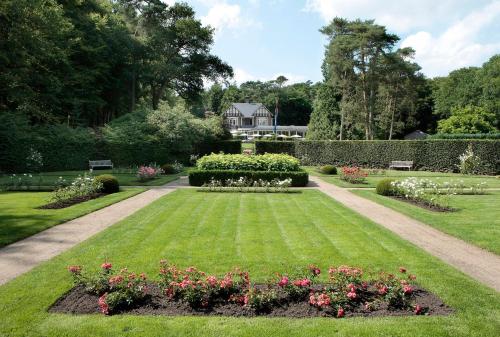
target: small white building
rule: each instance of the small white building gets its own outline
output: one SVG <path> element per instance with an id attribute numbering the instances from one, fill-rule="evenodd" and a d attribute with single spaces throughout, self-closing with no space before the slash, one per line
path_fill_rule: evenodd
<path id="1" fill-rule="evenodd" d="M 274 133 L 273 114 L 261 103 L 233 103 L 223 114 L 225 123 L 233 135 L 244 135 L 249 138 L 256 138 L 268 135 Z M 307 126 L 290 126 L 278 125 L 276 129 L 277 135 L 299 138 L 305 137 L 307 130 Z"/>

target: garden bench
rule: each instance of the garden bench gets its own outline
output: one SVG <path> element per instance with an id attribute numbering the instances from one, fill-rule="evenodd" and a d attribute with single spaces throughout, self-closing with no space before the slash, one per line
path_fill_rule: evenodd
<path id="1" fill-rule="evenodd" d="M 113 162 L 112 164 L 111 160 L 93 160 L 95 161 L 90 160 L 89 162 L 89 166 L 91 170 L 92 170 L 97 167 L 101 167 L 100 168 L 104 167 L 108 167 L 113 168 Z"/>
<path id="2" fill-rule="evenodd" d="M 411 169 L 413 165 L 413 161 L 392 161 L 389 166 L 389 169 L 394 168 L 408 168 L 408 170 L 412 170 Z"/>

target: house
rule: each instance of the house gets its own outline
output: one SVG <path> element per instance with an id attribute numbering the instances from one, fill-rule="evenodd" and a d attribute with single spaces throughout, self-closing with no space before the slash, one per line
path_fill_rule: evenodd
<path id="1" fill-rule="evenodd" d="M 223 114 L 225 123 L 228 127 L 233 135 L 237 136 L 239 135 L 251 138 L 256 138 L 268 135 L 274 133 L 274 115 L 261 103 L 233 103 Z M 299 138 L 305 137 L 307 130 L 307 126 L 293 126 L 295 125 L 286 126 L 278 125 L 276 128 L 276 132 L 278 136 Z"/>
<path id="2" fill-rule="evenodd" d="M 416 130 L 410 133 L 405 136 L 404 137 L 405 140 L 419 140 L 424 139 L 428 137 L 428 134 L 420 130 Z"/>

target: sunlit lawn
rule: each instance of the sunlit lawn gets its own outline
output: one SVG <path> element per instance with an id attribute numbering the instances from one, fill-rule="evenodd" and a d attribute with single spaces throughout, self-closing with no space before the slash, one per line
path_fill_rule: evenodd
<path id="1" fill-rule="evenodd" d="M 29 236 L 48 228 L 66 221 L 76 218 L 127 198 L 144 191 L 144 189 L 138 188 L 130 188 L 128 189 L 123 189 L 119 192 L 96 199 L 88 201 L 62 209 L 38 209 L 36 208 L 49 202 L 50 193 L 46 192 L 0 192 L 0 247 Z"/>
<path id="2" fill-rule="evenodd" d="M 185 188 L 165 196 L 121 222 L 0 288 L 0 336 L 256 336 L 478 336 L 497 336 L 500 329 L 500 294 L 479 284 L 383 228 L 352 212 L 318 191 L 308 190 L 293 194 L 225 193 L 205 193 Z M 166 258 L 183 267 L 194 265 L 210 273 L 221 273 L 236 266 L 249 270 L 254 281 L 264 281 L 278 271 L 315 262 L 325 271 L 328 266 L 344 264 L 395 271 L 401 266 L 416 274 L 421 285 L 435 293 L 456 310 L 454 315 L 443 317 L 410 316 L 404 317 L 338 319 L 326 318 L 302 319 L 271 318 L 178 317 L 118 315 L 114 316 L 49 314 L 46 309 L 60 296 L 72 287 L 71 278 L 65 267 L 71 264 L 80 264 L 87 268 L 97 268 L 106 257 L 118 268 L 126 266 L 133 271 L 144 271 L 151 277 L 156 277 L 159 258 Z"/>
<path id="3" fill-rule="evenodd" d="M 351 184 L 340 179 L 338 175 L 327 175 L 320 173 L 317 167 L 304 167 L 310 174 L 319 176 L 325 181 L 341 187 L 373 188 L 374 188 L 380 180 L 388 178 L 395 179 L 403 179 L 406 177 L 413 177 L 426 178 L 436 182 L 450 182 L 463 180 L 466 185 L 469 186 L 483 182 L 486 182 L 488 188 L 500 188 L 500 179 L 494 176 L 472 175 L 464 175 L 456 173 L 446 173 L 438 172 L 418 171 L 396 170 L 384 170 L 382 174 L 370 174 L 366 179 L 366 183 L 360 184 Z"/>

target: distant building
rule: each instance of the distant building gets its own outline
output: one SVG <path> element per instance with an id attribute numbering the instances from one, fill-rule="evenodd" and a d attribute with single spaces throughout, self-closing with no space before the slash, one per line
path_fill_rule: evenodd
<path id="1" fill-rule="evenodd" d="M 408 134 L 403 138 L 406 140 L 419 140 L 424 139 L 428 137 L 428 134 L 420 130 L 416 130 Z"/>
<path id="2" fill-rule="evenodd" d="M 259 137 L 271 134 L 274 132 L 273 115 L 262 103 L 233 103 L 223 114 L 225 124 L 227 125 L 233 135 L 243 134 L 250 138 L 255 137 Z M 281 135 L 298 138 L 305 137 L 307 130 L 307 126 L 287 126 L 277 125 L 277 136 Z"/>

